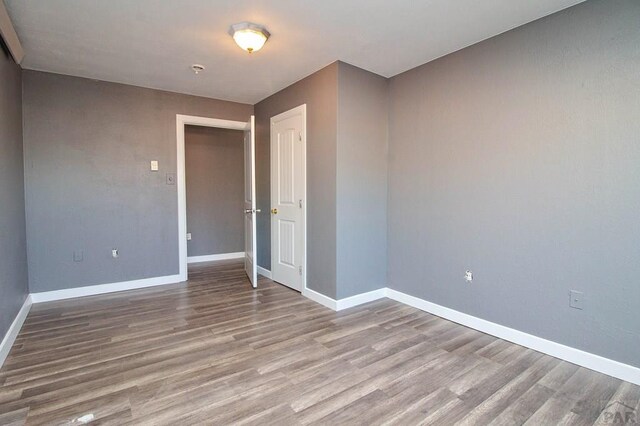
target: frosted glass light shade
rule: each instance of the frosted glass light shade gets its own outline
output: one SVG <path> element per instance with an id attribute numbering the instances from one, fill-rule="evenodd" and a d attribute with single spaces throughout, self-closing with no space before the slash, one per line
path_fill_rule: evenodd
<path id="1" fill-rule="evenodd" d="M 238 46 L 249 53 L 256 52 L 262 48 L 270 35 L 268 31 L 263 27 L 259 25 L 247 22 L 231 25 L 230 33 Z"/>

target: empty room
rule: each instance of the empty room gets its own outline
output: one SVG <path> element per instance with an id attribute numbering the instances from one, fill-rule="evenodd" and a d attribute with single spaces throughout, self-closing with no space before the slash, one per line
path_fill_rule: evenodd
<path id="1" fill-rule="evenodd" d="M 326 0 L 313 2 L 293 0 L 0 0 L 0 425 L 593 425 L 640 424 L 640 0 Z"/>

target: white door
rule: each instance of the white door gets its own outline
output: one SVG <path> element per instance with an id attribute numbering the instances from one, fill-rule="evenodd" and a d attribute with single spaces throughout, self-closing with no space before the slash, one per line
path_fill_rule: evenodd
<path id="1" fill-rule="evenodd" d="M 306 244 L 305 240 L 306 178 L 306 104 L 271 118 L 271 224 L 272 280 L 302 292 L 306 265 L 305 250 Z"/>
<path id="2" fill-rule="evenodd" d="M 256 248 L 256 218 L 255 175 L 255 117 L 252 115 L 246 131 L 244 137 L 245 180 L 244 199 L 245 247 L 245 270 L 253 287 L 257 288 L 257 271 Z"/>

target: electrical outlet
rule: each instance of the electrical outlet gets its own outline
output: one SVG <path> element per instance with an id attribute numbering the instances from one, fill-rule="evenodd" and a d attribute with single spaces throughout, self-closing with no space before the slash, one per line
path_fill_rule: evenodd
<path id="1" fill-rule="evenodd" d="M 157 160 L 152 160 L 150 163 L 150 170 L 153 171 L 158 171 L 159 169 L 159 164 Z"/>
<path id="2" fill-rule="evenodd" d="M 112 249 L 112 256 L 113 258 L 117 258 L 119 257 L 119 253 L 118 249 Z"/>
<path id="3" fill-rule="evenodd" d="M 465 273 L 465 280 L 470 283 L 473 281 L 473 275 L 472 271 L 468 270 Z"/>
<path id="4" fill-rule="evenodd" d="M 578 291 L 572 290 L 569 292 L 570 298 L 570 307 L 576 309 L 582 310 L 584 307 L 584 293 Z"/>
<path id="5" fill-rule="evenodd" d="M 192 239 L 192 235 L 191 233 L 187 233 L 186 236 L 187 241 L 190 241 Z"/>

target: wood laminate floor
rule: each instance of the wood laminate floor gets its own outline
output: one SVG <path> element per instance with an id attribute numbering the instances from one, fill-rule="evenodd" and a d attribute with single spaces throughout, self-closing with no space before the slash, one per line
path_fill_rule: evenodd
<path id="1" fill-rule="evenodd" d="M 34 305 L 0 374 L 0 424 L 81 424 L 79 418 L 101 424 L 147 424 L 152 425 L 223 424 L 365 424 L 461 424 L 532 425 L 613 423 L 615 419 L 633 416 L 640 400 L 640 388 L 473 330 L 386 299 L 336 313 L 262 277 L 257 292 L 250 288 L 239 261 L 228 261 L 191 267 L 188 283 Z"/>

